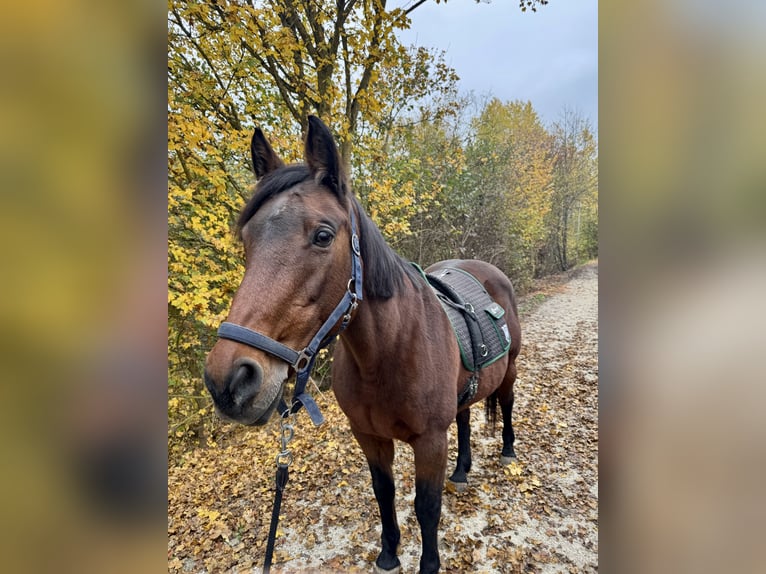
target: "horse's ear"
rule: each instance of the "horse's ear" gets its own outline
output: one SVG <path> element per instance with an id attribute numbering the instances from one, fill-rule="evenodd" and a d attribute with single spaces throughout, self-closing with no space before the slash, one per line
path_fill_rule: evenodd
<path id="1" fill-rule="evenodd" d="M 317 116 L 308 116 L 308 128 L 305 145 L 305 160 L 316 182 L 327 186 L 341 199 L 344 194 L 343 177 L 339 153 L 331 132 Z"/>
<path id="2" fill-rule="evenodd" d="M 265 137 L 261 129 L 256 127 L 251 142 L 251 154 L 254 171 L 257 179 L 259 179 L 268 173 L 274 170 L 284 166 L 284 162 L 276 154 Z"/>

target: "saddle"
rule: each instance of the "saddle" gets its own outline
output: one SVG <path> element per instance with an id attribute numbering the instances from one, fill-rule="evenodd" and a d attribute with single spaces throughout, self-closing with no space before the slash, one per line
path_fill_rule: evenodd
<path id="1" fill-rule="evenodd" d="M 478 385 L 478 371 L 505 356 L 510 349 L 511 339 L 505 318 L 505 309 L 493 300 L 479 280 L 464 270 L 452 267 L 443 268 L 434 274 L 426 274 L 416 265 L 438 298 L 449 319 L 459 346 L 462 362 L 465 368 L 472 373 L 458 399 L 460 406 L 470 401 L 475 395 Z"/>

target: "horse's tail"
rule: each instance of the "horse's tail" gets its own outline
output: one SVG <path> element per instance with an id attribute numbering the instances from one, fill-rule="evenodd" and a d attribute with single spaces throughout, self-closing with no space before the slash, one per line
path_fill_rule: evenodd
<path id="1" fill-rule="evenodd" d="M 491 435 L 495 435 L 495 431 L 497 416 L 497 391 L 495 391 L 485 399 L 485 416 L 489 431 Z"/>

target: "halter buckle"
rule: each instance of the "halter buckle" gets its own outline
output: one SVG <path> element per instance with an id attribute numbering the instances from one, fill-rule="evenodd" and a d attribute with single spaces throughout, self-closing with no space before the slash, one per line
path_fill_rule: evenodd
<path id="1" fill-rule="evenodd" d="M 306 351 L 304 348 L 298 355 L 298 357 L 293 365 L 292 365 L 296 372 L 302 372 L 310 365 L 312 357 Z"/>
<path id="2" fill-rule="evenodd" d="M 356 256 L 361 256 L 360 249 L 359 239 L 358 234 L 354 233 L 352 234 L 351 243 L 352 249 Z"/>
<path id="3" fill-rule="evenodd" d="M 348 292 L 351 297 L 351 302 L 346 313 L 342 317 L 341 323 L 340 330 L 343 330 L 347 327 L 351 320 L 353 312 L 357 309 L 358 305 L 358 297 L 350 288 L 351 283 L 355 280 L 351 279 L 349 282 L 349 290 Z"/>

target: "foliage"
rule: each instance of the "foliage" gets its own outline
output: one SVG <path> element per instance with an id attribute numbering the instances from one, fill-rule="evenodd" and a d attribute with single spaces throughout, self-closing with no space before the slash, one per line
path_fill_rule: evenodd
<path id="1" fill-rule="evenodd" d="M 493 98 L 475 121 L 475 136 L 471 146 L 475 178 L 479 193 L 485 196 L 489 208 L 496 215 L 490 220 L 494 233 L 499 239 L 495 252 L 486 254 L 519 283 L 527 284 L 535 274 L 534 253 L 545 239 L 544 218 L 551 208 L 552 165 L 549 150 L 549 135 L 529 102 L 512 102 L 505 104 Z"/>
<path id="2" fill-rule="evenodd" d="M 465 122 L 470 99 L 455 102 L 452 115 L 424 120 L 399 131 L 399 144 L 403 150 L 385 165 L 390 174 L 399 174 L 402 181 L 397 185 L 418 184 L 425 198 L 412 221 L 416 228 L 412 236 L 396 245 L 413 259 L 424 262 L 455 257 L 484 259 L 498 265 L 522 288 L 536 275 L 536 254 L 546 243 L 545 217 L 551 209 L 553 160 L 550 150 L 552 139 L 529 102 L 503 103 L 496 99 L 488 101 L 471 121 Z M 401 170 L 401 164 L 415 167 L 411 170 Z"/>
<path id="3" fill-rule="evenodd" d="M 272 134 L 281 125 L 295 123 L 305 132 L 308 114 L 316 114 L 332 127 L 340 142 L 341 154 L 347 167 L 351 165 L 351 150 L 362 120 L 377 126 L 390 102 L 410 99 L 406 89 L 421 85 L 420 91 L 428 91 L 434 84 L 409 69 L 413 61 L 394 33 L 410 26 L 407 10 L 387 7 L 385 0 L 351 0 L 335 2 L 294 2 L 287 0 L 265 3 L 224 1 L 207 4 L 170 0 L 170 37 L 180 60 L 203 76 L 211 93 L 205 103 L 211 116 L 239 130 L 254 118 Z M 399 76 L 404 79 L 403 86 L 378 81 L 388 72 L 389 77 Z M 414 64 L 424 64 L 424 58 L 416 58 Z"/>
<path id="4" fill-rule="evenodd" d="M 539 5 L 543 6 L 548 4 L 549 0 L 519 0 L 520 9 L 524 12 L 528 9 L 530 9 L 534 12 L 538 11 L 537 10 L 537 6 Z"/>

